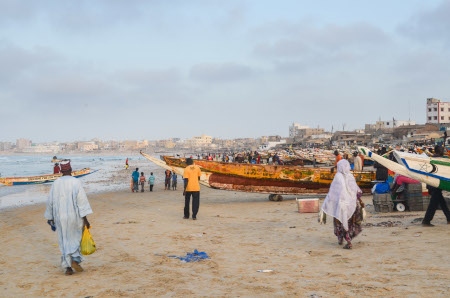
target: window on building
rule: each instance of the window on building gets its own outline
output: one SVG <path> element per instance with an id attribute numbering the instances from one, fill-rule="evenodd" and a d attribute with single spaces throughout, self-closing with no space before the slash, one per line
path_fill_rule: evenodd
<path id="1" fill-rule="evenodd" d="M 431 112 L 431 108 L 428 108 L 428 112 Z"/>
<path id="2" fill-rule="evenodd" d="M 433 118 L 429 116 L 428 119 L 429 121 L 433 120 L 430 118 Z"/>
<path id="3" fill-rule="evenodd" d="M 433 120 L 437 120 L 437 116 L 435 116 L 434 115 Z"/>
<path id="4" fill-rule="evenodd" d="M 432 109 L 435 111 L 437 111 L 437 108 Z"/>
<path id="5" fill-rule="evenodd" d="M 444 116 L 441 116 L 441 120 L 444 120 Z"/>
<path id="6" fill-rule="evenodd" d="M 442 113 L 444 110 L 444 108 L 441 108 Z"/>

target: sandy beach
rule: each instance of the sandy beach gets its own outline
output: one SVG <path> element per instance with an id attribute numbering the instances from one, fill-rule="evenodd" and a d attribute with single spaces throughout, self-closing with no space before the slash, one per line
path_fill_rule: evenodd
<path id="1" fill-rule="evenodd" d="M 182 190 L 164 191 L 159 184 L 154 192 L 132 193 L 127 190 L 101 194 L 88 195 L 94 212 L 89 218 L 92 226 L 91 231 L 99 250 L 86 258 L 82 265 L 86 271 L 66 277 L 59 265 L 60 255 L 56 237 L 43 217 L 45 206 L 41 204 L 1 210 L 0 233 L 3 245 L 0 261 L 0 297 L 405 297 L 448 297 L 450 264 L 450 228 L 441 210 L 437 211 L 433 228 L 424 228 L 419 223 L 425 212 L 375 213 L 370 194 L 362 197 L 367 205 L 368 217 L 363 231 L 354 241 L 353 250 L 345 250 L 337 244 L 330 218 L 325 226 L 317 223 L 317 213 L 298 213 L 296 198 L 287 196 L 282 202 L 268 201 L 267 195 L 224 191 L 202 188 L 200 210 L 197 221 L 183 219 L 183 201 Z M 210 258 L 196 262 L 183 262 L 174 256 L 183 256 L 196 250 L 207 253 Z M 257 270 L 274 270 L 270 272 L 261 272 Z"/>

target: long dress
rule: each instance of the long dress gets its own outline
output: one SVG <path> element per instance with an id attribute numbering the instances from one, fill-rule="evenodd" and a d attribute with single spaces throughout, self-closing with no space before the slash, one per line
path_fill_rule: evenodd
<path id="1" fill-rule="evenodd" d="M 361 204 L 358 198 L 362 193 L 350 171 L 350 163 L 344 159 L 338 162 L 337 167 L 337 172 L 332 182 L 328 193 L 322 205 L 322 211 L 328 215 L 334 218 L 334 233 L 338 238 L 339 245 L 343 243 L 344 238 L 350 244 L 351 240 L 359 234 L 362 230 L 361 225 L 362 219 Z"/>
<path id="2" fill-rule="evenodd" d="M 362 230 L 362 218 L 361 207 L 358 201 L 355 211 L 348 221 L 348 231 L 346 231 L 343 225 L 338 219 L 334 218 L 333 222 L 334 226 L 334 233 L 337 237 L 340 244 L 342 244 L 344 240 L 349 242 L 359 234 Z"/>

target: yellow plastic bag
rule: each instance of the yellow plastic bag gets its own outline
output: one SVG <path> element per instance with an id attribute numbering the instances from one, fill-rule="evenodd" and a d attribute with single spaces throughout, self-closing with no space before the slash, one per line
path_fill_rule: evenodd
<path id="1" fill-rule="evenodd" d="M 94 241 L 90 233 L 89 229 L 85 227 L 83 231 L 83 233 L 80 245 L 81 254 L 84 255 L 89 255 L 95 252 L 96 250 L 96 246 Z"/>

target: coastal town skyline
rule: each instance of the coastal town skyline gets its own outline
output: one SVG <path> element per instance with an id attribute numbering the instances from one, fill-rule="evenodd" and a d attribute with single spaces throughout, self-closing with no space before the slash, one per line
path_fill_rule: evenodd
<path id="1" fill-rule="evenodd" d="M 238 1 L 108 1 L 82 2 L 42 0 L 38 2 L 18 1 L 0 1 L 0 106 L 1 141 L 14 143 L 17 138 L 29 139 L 36 143 L 99 139 L 110 140 L 158 140 L 177 137 L 185 139 L 204 134 L 223 139 L 256 138 L 262 135 L 288 136 L 287 128 L 293 123 L 322 128 L 327 131 L 363 129 L 366 123 L 396 119 L 426 124 L 426 99 L 431 97 L 450 102 L 449 28 L 450 2 L 441 0 L 421 1 L 417 0 L 379 1 L 371 3 L 350 1 Z"/>

